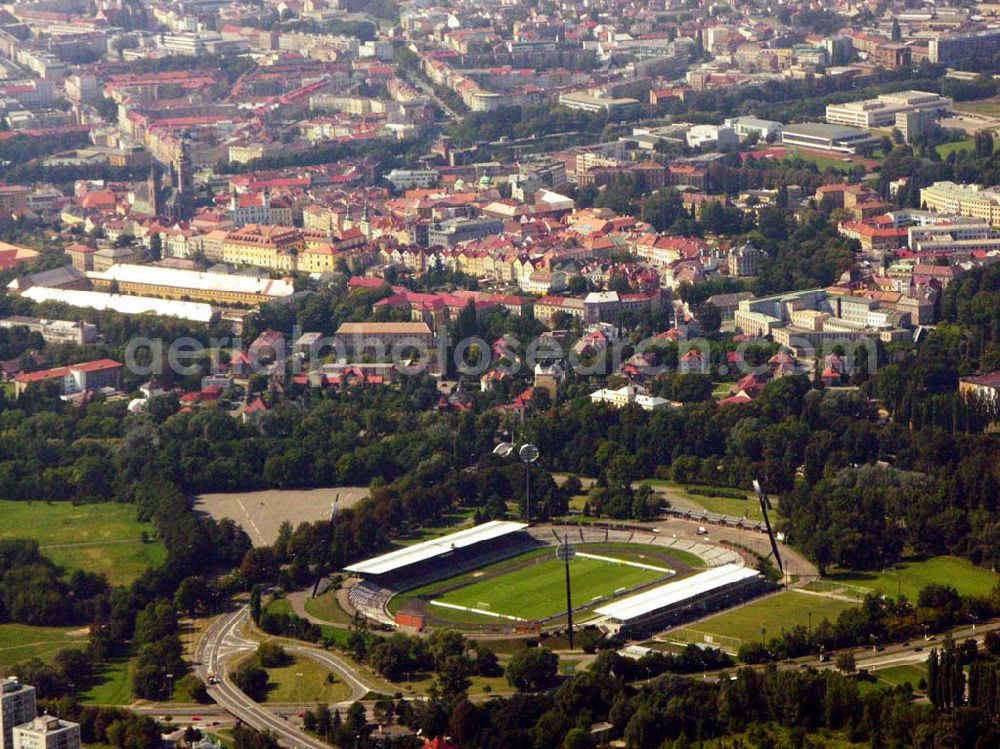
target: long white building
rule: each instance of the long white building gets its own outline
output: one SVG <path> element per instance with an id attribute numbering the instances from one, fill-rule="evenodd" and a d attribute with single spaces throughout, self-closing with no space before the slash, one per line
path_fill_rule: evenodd
<path id="1" fill-rule="evenodd" d="M 897 114 L 919 111 L 930 111 L 941 114 L 950 110 L 953 104 L 952 99 L 933 93 L 912 90 L 881 95 L 874 99 L 828 105 L 826 109 L 826 123 L 869 129 L 891 127 L 895 126 Z"/>

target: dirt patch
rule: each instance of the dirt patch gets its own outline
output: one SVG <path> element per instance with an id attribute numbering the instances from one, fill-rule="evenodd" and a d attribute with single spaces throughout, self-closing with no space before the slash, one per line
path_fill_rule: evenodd
<path id="1" fill-rule="evenodd" d="M 195 498 L 195 510 L 206 514 L 216 519 L 229 518 L 241 525 L 248 534 L 255 546 L 270 545 L 276 540 L 281 523 L 287 519 L 295 527 L 302 522 L 309 522 L 329 518 L 332 501 L 339 496 L 340 508 L 352 507 L 369 494 L 367 487 L 333 487 L 319 489 L 297 490 L 268 490 L 253 492 L 207 494 Z"/>

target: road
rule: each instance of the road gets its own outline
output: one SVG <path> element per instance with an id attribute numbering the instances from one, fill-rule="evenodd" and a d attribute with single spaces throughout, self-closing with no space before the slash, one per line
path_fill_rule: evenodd
<path id="1" fill-rule="evenodd" d="M 219 618 L 206 631 L 196 650 L 197 674 L 208 684 L 210 674 L 216 677 L 217 683 L 208 685 L 208 694 L 220 707 L 254 729 L 272 731 L 283 745 L 311 749 L 328 749 L 328 745 L 305 732 L 267 707 L 253 700 L 234 685 L 229 676 L 229 661 L 254 651 L 259 643 L 244 637 L 241 633 L 249 618 L 249 606 L 244 606 Z M 369 692 L 378 690 L 378 685 L 368 682 L 339 657 L 320 649 L 306 646 L 286 645 L 285 649 L 292 654 L 311 658 L 335 673 L 351 687 L 351 699 L 335 706 L 344 707 L 362 698 Z M 186 714 L 211 714 L 215 712 L 212 708 L 199 709 L 185 708 Z M 163 712 L 162 708 L 150 708 L 143 710 L 150 713 Z M 171 710 L 172 714 L 181 715 L 183 711 Z M 286 712 L 291 706 L 284 706 Z M 310 706 L 297 706 L 305 709 Z"/>

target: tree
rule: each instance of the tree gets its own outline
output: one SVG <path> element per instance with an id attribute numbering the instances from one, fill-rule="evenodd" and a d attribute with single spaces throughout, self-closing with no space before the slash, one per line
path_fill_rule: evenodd
<path id="1" fill-rule="evenodd" d="M 198 609 L 208 598 L 208 589 L 203 577 L 188 577 L 183 580 L 175 593 L 173 602 L 176 609 L 187 612 L 189 616 L 193 617 Z"/>
<path id="2" fill-rule="evenodd" d="M 259 701 L 264 698 L 269 678 L 267 672 L 252 662 L 248 662 L 231 672 L 230 676 L 235 686 L 253 699 Z"/>
<path id="3" fill-rule="evenodd" d="M 842 672 L 848 674 L 853 674 L 856 670 L 856 661 L 853 653 L 849 651 L 844 651 L 837 656 L 836 663 L 837 668 Z"/>
<path id="4" fill-rule="evenodd" d="M 162 257 L 162 236 L 158 233 L 153 233 L 150 238 L 149 256 L 154 261 L 159 261 Z"/>
<path id="5" fill-rule="evenodd" d="M 585 294 L 589 289 L 589 283 L 587 277 L 577 274 L 570 276 L 567 282 L 567 290 L 572 294 L 578 295 Z"/>
<path id="6" fill-rule="evenodd" d="M 477 746 L 483 723 L 482 710 L 467 699 L 463 699 L 453 708 L 449 722 L 449 731 L 453 739 L 462 747 L 473 747 Z"/>
<path id="7" fill-rule="evenodd" d="M 272 668 L 287 665 L 291 659 L 286 650 L 278 643 L 271 641 L 264 641 L 258 647 L 256 653 L 256 657 L 260 665 L 265 668 Z"/>
<path id="8" fill-rule="evenodd" d="M 557 655 L 547 648 L 525 648 L 516 652 L 509 661 L 506 672 L 506 678 L 509 684 L 520 691 L 537 691 L 552 685 L 557 672 L 559 659 Z"/>
<path id="9" fill-rule="evenodd" d="M 436 683 L 439 688 L 442 699 L 449 705 L 454 705 L 459 699 L 464 698 L 471 684 L 469 677 L 470 663 L 461 655 L 449 655 L 438 667 Z"/>
<path id="10" fill-rule="evenodd" d="M 992 133 L 987 130 L 980 130 L 976 132 L 974 141 L 975 145 L 975 153 L 977 158 L 982 159 L 989 158 L 992 154 L 994 150 L 994 141 Z"/>

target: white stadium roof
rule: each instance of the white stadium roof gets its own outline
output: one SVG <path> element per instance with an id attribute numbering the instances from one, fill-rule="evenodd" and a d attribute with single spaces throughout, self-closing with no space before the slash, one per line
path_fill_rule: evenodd
<path id="1" fill-rule="evenodd" d="M 486 523 L 400 549 L 345 567 L 345 571 L 355 573 L 376 575 L 383 574 L 440 556 L 451 551 L 485 541 L 494 539 L 526 528 L 528 524 L 510 521 L 491 521 Z"/>
<path id="2" fill-rule="evenodd" d="M 755 577 L 760 574 L 757 570 L 734 564 L 726 564 L 705 571 L 684 579 L 659 586 L 638 594 L 596 609 L 595 613 L 620 621 L 628 621 L 707 594 L 725 586 Z"/>
<path id="3" fill-rule="evenodd" d="M 127 314 L 151 314 L 178 318 L 196 322 L 207 323 L 213 319 L 214 312 L 211 306 L 205 303 L 172 300 L 89 291 L 34 286 L 25 290 L 21 295 L 36 302 L 52 301 L 65 303 L 75 307 L 114 311 Z"/>

